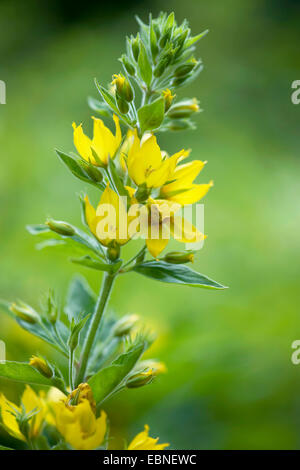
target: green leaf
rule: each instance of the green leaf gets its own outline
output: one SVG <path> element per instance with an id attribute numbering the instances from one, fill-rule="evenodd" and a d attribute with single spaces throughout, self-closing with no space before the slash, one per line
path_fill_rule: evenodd
<path id="1" fill-rule="evenodd" d="M 189 48 L 201 39 L 208 34 L 209 30 L 208 29 L 198 35 L 187 40 L 185 44 L 185 48 Z"/>
<path id="2" fill-rule="evenodd" d="M 89 268 L 102 271 L 107 271 L 107 272 L 112 270 L 112 265 L 110 264 L 104 263 L 96 259 L 95 259 L 88 255 L 86 255 L 80 258 L 70 258 L 71 263 L 82 265 Z M 119 262 L 119 266 L 121 266 L 122 262 Z"/>
<path id="3" fill-rule="evenodd" d="M 131 270 L 150 278 L 155 279 L 162 282 L 180 284 L 204 288 L 219 289 L 225 289 L 226 287 L 216 282 L 204 275 L 192 270 L 192 269 L 185 265 L 176 265 L 161 261 L 150 261 L 134 266 Z"/>
<path id="4" fill-rule="evenodd" d="M 146 84 L 149 87 L 151 83 L 152 79 L 152 69 L 151 64 L 148 57 L 146 49 L 143 42 L 141 40 L 140 43 L 140 48 L 138 60 L 139 72 L 142 79 Z"/>
<path id="5" fill-rule="evenodd" d="M 15 449 L 11 448 L 0 445 L 0 450 L 13 450 Z"/>
<path id="6" fill-rule="evenodd" d="M 52 384 L 51 380 L 47 378 L 42 375 L 34 368 L 27 363 L 16 362 L 12 361 L 5 361 L 4 363 L 0 363 L 0 377 L 8 379 L 19 382 L 27 383 L 31 383 L 39 385 L 46 385 L 51 386 Z"/>
<path id="7" fill-rule="evenodd" d="M 140 125 L 142 132 L 149 130 L 153 130 L 159 128 L 163 121 L 164 117 L 164 110 L 165 106 L 163 96 L 154 101 L 150 104 L 145 105 L 138 110 L 138 116 Z"/>
<path id="8" fill-rule="evenodd" d="M 108 117 L 111 117 L 111 113 L 110 109 L 107 105 L 106 103 L 101 102 L 98 100 L 94 98 L 89 96 L 88 99 L 88 104 L 91 109 L 97 112 L 101 115 Z"/>
<path id="9" fill-rule="evenodd" d="M 145 348 L 145 343 L 142 343 L 130 348 L 126 353 L 122 354 L 109 366 L 101 370 L 92 377 L 90 378 L 88 382 L 92 389 L 95 401 L 98 405 L 106 398 L 120 385 L 133 368 L 143 353 Z"/>
<path id="10" fill-rule="evenodd" d="M 96 300 L 96 295 L 92 290 L 84 277 L 80 276 L 74 277 L 69 286 L 66 303 L 64 309 L 70 320 L 70 322 L 73 317 L 76 321 L 79 317 L 79 315 L 84 314 L 85 316 L 94 311 Z"/>
<path id="11" fill-rule="evenodd" d="M 96 182 L 92 179 L 89 176 L 83 169 L 75 158 L 75 157 L 69 155 L 56 149 L 57 150 L 55 150 L 60 160 L 64 163 L 74 176 L 81 180 L 93 185 L 97 187 L 98 188 L 105 189 L 105 185 L 104 184 L 100 182 Z"/>
<path id="12" fill-rule="evenodd" d="M 108 158 L 108 167 L 109 175 L 113 184 L 114 184 L 116 191 L 120 196 L 124 196 L 128 197 L 128 194 L 118 174 L 116 166 L 112 158 Z"/>

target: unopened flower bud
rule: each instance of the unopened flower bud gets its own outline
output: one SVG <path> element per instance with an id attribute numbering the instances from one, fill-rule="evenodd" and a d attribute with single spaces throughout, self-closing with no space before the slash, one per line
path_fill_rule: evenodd
<path id="1" fill-rule="evenodd" d="M 113 262 L 119 259 L 120 253 L 120 247 L 116 242 L 112 241 L 109 246 L 107 252 L 107 256 L 109 260 Z"/>
<path id="2" fill-rule="evenodd" d="M 132 63 L 131 63 L 126 55 L 127 54 L 123 54 L 121 58 L 121 60 L 126 70 L 129 75 L 134 76 L 135 74 L 135 68 Z"/>
<path id="3" fill-rule="evenodd" d="M 153 72 L 155 77 L 158 78 L 162 75 L 168 65 L 169 61 L 168 58 L 164 57 L 164 58 L 160 60 L 158 64 L 154 70 L 154 72 Z"/>
<path id="4" fill-rule="evenodd" d="M 102 182 L 103 180 L 103 176 L 100 170 L 98 169 L 93 165 L 86 162 L 82 160 L 80 160 L 79 163 L 80 165 L 90 178 L 92 180 L 97 183 Z"/>
<path id="5" fill-rule="evenodd" d="M 133 94 L 133 90 L 129 82 L 125 76 L 121 74 L 114 74 L 113 77 L 112 84 L 116 86 L 116 90 L 118 95 L 124 100 L 128 102 L 132 101 L 134 96 Z"/>
<path id="6" fill-rule="evenodd" d="M 32 323 L 33 324 L 39 322 L 40 318 L 38 314 L 33 308 L 28 305 L 24 303 L 19 301 L 19 303 L 12 303 L 9 308 L 17 317 L 24 321 L 28 323 Z"/>
<path id="7" fill-rule="evenodd" d="M 39 371 L 42 375 L 48 378 L 51 378 L 53 375 L 53 371 L 44 359 L 33 355 L 30 360 L 29 365 L 33 367 Z"/>
<path id="8" fill-rule="evenodd" d="M 199 112 L 200 108 L 199 107 L 198 100 L 195 98 L 191 99 L 188 99 L 175 104 L 169 111 L 168 115 L 170 118 L 177 119 L 185 118 L 189 117 L 193 114 Z"/>
<path id="9" fill-rule="evenodd" d="M 136 388 L 144 386 L 152 382 L 154 377 L 153 371 L 150 367 L 144 371 L 132 375 L 127 379 L 126 386 L 128 388 Z"/>
<path id="10" fill-rule="evenodd" d="M 117 94 L 116 95 L 116 100 L 119 111 L 123 114 L 127 114 L 129 110 L 129 106 L 127 102 Z"/>
<path id="11" fill-rule="evenodd" d="M 147 188 L 147 186 L 143 184 L 144 185 L 139 186 L 135 193 L 134 197 L 135 197 L 137 201 L 141 203 L 145 202 L 148 198 L 150 193 L 149 188 Z"/>
<path id="12" fill-rule="evenodd" d="M 124 336 L 129 334 L 134 326 L 135 326 L 139 319 L 138 315 L 133 314 L 131 315 L 127 315 L 122 318 L 115 324 L 113 332 L 115 336 L 119 337 Z"/>
<path id="13" fill-rule="evenodd" d="M 138 62 L 139 53 L 140 49 L 139 42 L 139 32 L 136 37 L 137 38 L 132 37 L 131 42 L 131 47 L 133 56 L 136 62 L 137 60 Z"/>
<path id="14" fill-rule="evenodd" d="M 190 61 L 185 64 L 182 65 L 177 68 L 176 69 L 174 73 L 175 77 L 182 77 L 188 75 L 194 68 L 197 64 L 198 63 L 196 59 L 191 59 Z"/>
<path id="15" fill-rule="evenodd" d="M 46 221 L 46 224 L 52 231 L 64 236 L 73 236 L 75 233 L 75 231 L 73 227 L 66 223 L 61 221 L 57 221 L 52 219 L 48 219 L 50 220 Z"/>
<path id="16" fill-rule="evenodd" d="M 193 253 L 175 252 L 168 252 L 163 259 L 167 262 L 173 264 L 184 264 L 190 262 L 194 262 L 194 255 Z"/>
<path id="17" fill-rule="evenodd" d="M 168 88 L 162 92 L 164 100 L 165 100 L 165 111 L 168 111 L 171 106 L 172 102 L 176 95 L 172 95 L 172 93 Z"/>

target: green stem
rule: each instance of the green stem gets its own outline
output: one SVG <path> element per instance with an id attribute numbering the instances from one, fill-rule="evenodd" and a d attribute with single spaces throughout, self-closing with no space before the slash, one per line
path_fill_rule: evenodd
<path id="1" fill-rule="evenodd" d="M 85 375 L 89 357 L 91 349 L 93 345 L 96 334 L 102 318 L 108 300 L 110 295 L 116 274 L 105 272 L 100 293 L 97 301 L 95 309 L 90 326 L 83 348 L 80 362 L 80 366 L 78 372 L 76 382 L 76 386 L 83 382 Z"/>
<path id="2" fill-rule="evenodd" d="M 71 389 L 71 392 L 74 388 L 73 377 L 73 365 L 74 355 L 74 351 L 72 348 L 69 353 L 69 385 Z"/>

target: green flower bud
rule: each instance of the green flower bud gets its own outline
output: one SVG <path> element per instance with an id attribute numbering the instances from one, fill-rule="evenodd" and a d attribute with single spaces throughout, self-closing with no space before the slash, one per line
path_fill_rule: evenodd
<path id="1" fill-rule="evenodd" d="M 177 103 L 173 106 L 171 108 L 169 111 L 168 116 L 173 119 L 178 119 L 190 117 L 193 114 L 199 112 L 200 109 L 198 100 L 195 98 L 191 99 L 187 99 Z"/>
<path id="2" fill-rule="evenodd" d="M 183 252 L 168 252 L 163 259 L 165 261 L 172 264 L 184 264 L 190 262 L 194 262 L 194 255 L 193 253 Z"/>
<path id="3" fill-rule="evenodd" d="M 141 184 L 136 191 L 134 196 L 138 202 L 142 203 L 144 202 L 148 199 L 150 192 L 149 188 L 144 184 Z"/>
<path id="4" fill-rule="evenodd" d="M 129 106 L 128 103 L 117 94 L 116 96 L 116 100 L 118 108 L 122 114 L 127 114 L 129 110 Z"/>
<path id="5" fill-rule="evenodd" d="M 58 316 L 58 308 L 54 299 L 54 295 L 52 290 L 50 289 L 47 300 L 47 314 L 51 323 L 54 324 L 55 324 Z"/>
<path id="6" fill-rule="evenodd" d="M 137 61 L 138 61 L 139 54 L 140 48 L 139 43 L 140 39 L 139 36 L 139 32 L 136 37 L 137 38 L 132 37 L 131 42 L 131 47 L 133 56 L 136 62 Z"/>
<path id="7" fill-rule="evenodd" d="M 52 231 L 64 236 L 73 236 L 75 233 L 75 231 L 73 227 L 66 223 L 62 221 L 57 221 L 52 219 L 48 219 L 50 220 L 46 221 L 46 224 Z"/>
<path id="8" fill-rule="evenodd" d="M 100 170 L 93 165 L 81 160 L 78 161 L 79 164 L 87 174 L 91 180 L 92 180 L 97 183 L 102 182 L 103 180 L 103 176 Z"/>
<path id="9" fill-rule="evenodd" d="M 155 375 L 152 370 L 153 369 L 149 368 L 144 371 L 132 375 L 127 379 L 126 386 L 128 388 L 136 388 L 144 386 L 152 382 Z"/>
<path id="10" fill-rule="evenodd" d="M 173 131 L 178 131 L 190 129 L 194 129 L 194 126 L 192 122 L 186 119 L 175 119 L 169 121 L 166 126 L 169 129 Z"/>
<path id="11" fill-rule="evenodd" d="M 164 58 L 160 60 L 153 73 L 156 78 L 159 78 L 163 73 L 167 67 L 169 62 L 168 58 L 164 57 Z"/>
<path id="12" fill-rule="evenodd" d="M 30 360 L 29 365 L 33 367 L 39 371 L 42 375 L 48 378 L 50 378 L 53 376 L 53 372 L 52 370 L 46 361 L 42 358 L 33 355 Z"/>
<path id="13" fill-rule="evenodd" d="M 114 241 L 112 241 L 108 247 L 107 254 L 108 259 L 113 262 L 119 259 L 120 255 L 120 246 Z"/>
<path id="14" fill-rule="evenodd" d="M 121 58 L 121 60 L 126 70 L 129 75 L 134 76 L 135 74 L 135 68 L 132 63 L 131 63 L 126 55 L 127 54 L 123 54 Z"/>
<path id="15" fill-rule="evenodd" d="M 182 65 L 177 68 L 176 69 L 174 73 L 175 77 L 182 77 L 188 75 L 194 68 L 196 66 L 198 62 L 194 59 L 192 59 L 192 60 Z"/>
<path id="16" fill-rule="evenodd" d="M 33 324 L 39 322 L 40 318 L 38 314 L 33 308 L 26 304 L 20 301 L 18 303 L 12 303 L 9 308 L 17 317 L 26 322 L 29 323 Z"/>
<path id="17" fill-rule="evenodd" d="M 190 74 L 188 75 L 187 75 L 183 77 L 175 77 L 172 81 L 172 86 L 177 87 L 178 87 L 184 84 L 191 76 L 191 74 Z"/>
<path id="18" fill-rule="evenodd" d="M 134 326 L 135 326 L 139 319 L 138 315 L 133 314 L 131 315 L 127 315 L 122 318 L 115 324 L 113 332 L 114 336 L 119 337 L 123 336 L 128 335 Z"/>

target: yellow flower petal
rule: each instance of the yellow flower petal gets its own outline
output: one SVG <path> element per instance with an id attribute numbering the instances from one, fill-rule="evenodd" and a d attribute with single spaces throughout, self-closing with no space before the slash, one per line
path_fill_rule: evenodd
<path id="1" fill-rule="evenodd" d="M 82 124 L 78 126 L 73 122 L 72 126 L 74 130 L 73 133 L 74 144 L 79 154 L 83 159 L 87 161 L 91 161 L 94 165 L 96 163 L 92 153 L 91 147 L 92 145 L 92 141 L 83 133 Z"/>
<path id="2" fill-rule="evenodd" d="M 213 186 L 213 182 L 211 181 L 210 183 L 206 184 L 202 184 L 198 185 L 196 184 L 186 191 L 184 191 L 174 195 L 168 195 L 168 199 L 172 201 L 176 202 L 182 205 L 194 204 L 204 197 L 207 193 L 209 189 Z"/>
<path id="3" fill-rule="evenodd" d="M 154 258 L 157 258 L 167 245 L 169 241 L 169 239 L 153 239 L 149 238 L 146 240 L 146 244 L 149 251 Z"/>
<path id="4" fill-rule="evenodd" d="M 182 189 L 187 189 L 191 187 L 195 179 L 203 168 L 205 166 L 206 162 L 196 160 L 183 165 L 178 165 L 169 180 L 176 180 L 166 185 L 162 189 L 162 194 L 166 194 L 166 198 L 168 193 Z"/>
<path id="5" fill-rule="evenodd" d="M 25 442 L 25 438 L 19 429 L 19 426 L 16 420 L 15 416 L 13 416 L 14 409 L 21 411 L 20 407 L 19 407 L 13 403 L 6 399 L 6 398 L 1 392 L 0 397 L 0 402 L 1 414 L 4 426 L 7 432 L 14 437 Z"/>
<path id="6" fill-rule="evenodd" d="M 92 205 L 91 204 L 87 195 L 86 195 L 84 199 L 85 203 L 85 215 L 86 221 L 92 233 L 96 236 L 96 222 L 97 224 L 96 215 L 96 211 Z"/>
<path id="7" fill-rule="evenodd" d="M 162 450 L 167 447 L 170 445 L 167 443 L 161 444 L 157 444 L 158 440 L 158 438 L 153 438 L 149 437 L 149 426 L 145 424 L 144 431 L 140 432 L 131 442 L 128 447 L 128 450 Z"/>
<path id="8" fill-rule="evenodd" d="M 93 148 L 103 163 L 106 164 L 108 163 L 108 157 L 113 158 L 121 142 L 121 132 L 118 117 L 114 115 L 113 118 L 115 123 L 116 131 L 115 137 L 110 130 L 110 129 L 105 126 L 102 120 L 94 117 L 91 118 L 94 120 L 94 134 L 93 138 L 92 143 Z"/>
<path id="9" fill-rule="evenodd" d="M 174 238 L 179 241 L 183 243 L 193 243 L 198 242 L 204 240 L 205 236 L 192 224 L 188 220 L 183 218 L 179 216 L 174 216 L 171 221 L 171 232 Z"/>

